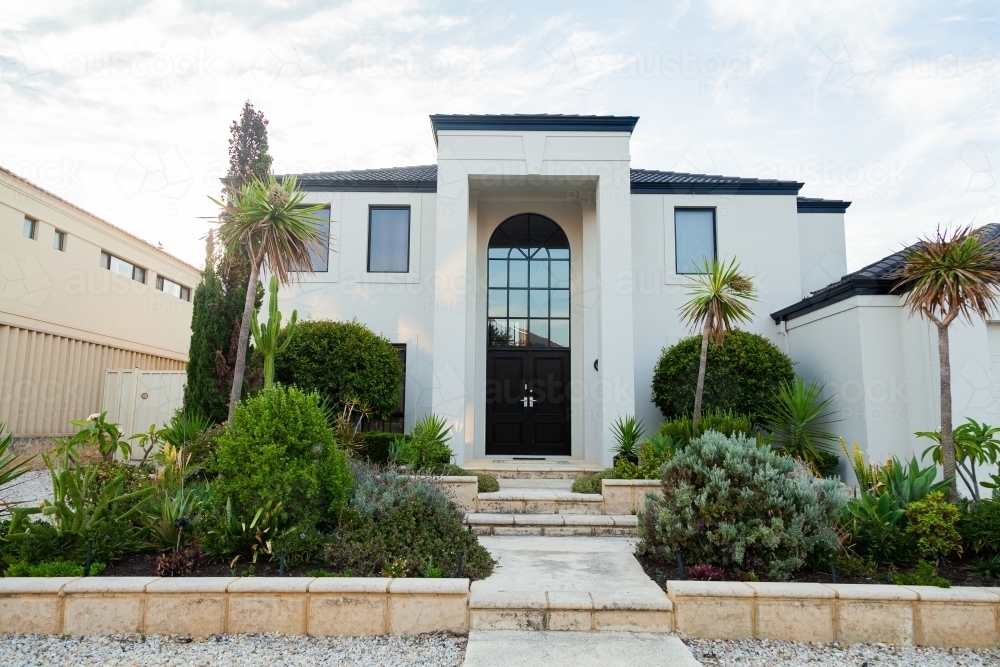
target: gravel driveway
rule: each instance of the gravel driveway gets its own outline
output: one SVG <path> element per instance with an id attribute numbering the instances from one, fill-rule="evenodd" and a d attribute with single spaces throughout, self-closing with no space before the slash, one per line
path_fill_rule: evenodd
<path id="1" fill-rule="evenodd" d="M 52 499 L 53 494 L 52 490 L 51 475 L 47 469 L 33 471 L 29 471 L 12 483 L 5 486 L 0 490 L 0 501 L 11 503 L 16 503 L 28 506 L 38 506 L 43 499 Z"/>
<path id="2" fill-rule="evenodd" d="M 224 635 L 187 643 L 172 638 L 136 635 L 125 635 L 72 638 L 38 635 L 0 635 L 0 665 L 21 667 L 52 666 L 125 666 L 148 665 L 186 667 L 243 667 L 288 666 L 389 667 L 419 665 L 433 667 L 459 667 L 463 661 L 467 638 L 440 634 L 411 637 L 394 636 L 313 638 L 277 635 Z"/>
<path id="3" fill-rule="evenodd" d="M 888 645 L 847 645 L 754 640 L 729 641 L 688 639 L 684 641 L 695 657 L 707 667 L 796 667 L 801 666 L 820 667 L 911 667 L 1000 666 L 1000 649 L 970 650 Z"/>

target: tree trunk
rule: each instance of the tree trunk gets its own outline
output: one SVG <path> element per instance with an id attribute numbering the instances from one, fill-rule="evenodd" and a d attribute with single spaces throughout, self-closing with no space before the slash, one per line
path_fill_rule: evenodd
<path id="1" fill-rule="evenodd" d="M 244 310 L 241 322 L 236 358 L 233 371 L 233 383 L 230 398 L 228 416 L 228 424 L 232 424 L 235 410 L 241 396 L 246 366 L 246 360 L 250 329 L 250 321 L 253 316 L 257 286 L 259 275 L 260 258 L 255 258 L 252 265 L 247 287 Z"/>
<path id="2" fill-rule="evenodd" d="M 947 324 L 937 324 L 938 334 L 938 349 L 940 366 L 941 449 L 943 474 L 945 478 L 950 478 L 949 494 L 951 502 L 956 502 L 959 498 L 956 470 L 956 456 L 952 423 L 952 406 L 949 333 Z"/>
<path id="3" fill-rule="evenodd" d="M 707 318 L 703 330 L 703 334 L 698 375 L 694 403 L 692 422 L 692 426 L 696 427 L 701 416 L 701 412 L 705 379 L 707 366 L 707 357 L 709 338 L 710 320 Z"/>

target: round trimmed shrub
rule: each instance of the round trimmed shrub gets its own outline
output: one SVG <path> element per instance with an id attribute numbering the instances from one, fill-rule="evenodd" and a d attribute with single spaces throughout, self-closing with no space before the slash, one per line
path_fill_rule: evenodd
<path id="1" fill-rule="evenodd" d="M 740 436 L 728 437 L 716 432 L 709 432 L 693 440 L 661 467 L 663 498 L 648 494 L 644 508 L 639 514 L 639 554 L 665 563 L 674 564 L 678 548 L 686 564 L 708 564 L 722 567 L 732 576 L 750 574 L 783 581 L 813 558 L 832 552 L 839 545 L 834 525 L 846 501 L 838 481 L 817 479 L 790 457 L 757 446 L 756 441 Z"/>
<path id="2" fill-rule="evenodd" d="M 336 447 L 333 433 L 319 404 L 319 396 L 293 387 L 276 385 L 240 402 L 235 412 L 233 422 L 217 440 L 213 467 L 218 476 L 212 485 L 213 503 L 217 511 L 223 511 L 229 499 L 235 515 L 249 522 L 260 508 L 280 502 L 285 519 L 292 523 L 333 523 L 348 498 L 353 482 L 345 453 Z"/>
<path id="3" fill-rule="evenodd" d="M 275 380 L 285 384 L 293 384 L 307 391 L 315 391 L 335 406 L 342 406 L 348 399 L 353 399 L 368 407 L 376 418 L 385 419 L 389 417 L 397 405 L 399 385 L 402 377 L 402 367 L 396 352 L 389 340 L 376 334 L 357 321 L 343 322 L 322 320 L 299 322 L 296 326 L 289 346 L 275 355 Z M 278 344 L 282 345 L 288 332 L 286 328 L 280 333 Z"/>
<path id="4" fill-rule="evenodd" d="M 723 345 L 709 344 L 702 412 L 714 410 L 747 415 L 756 422 L 760 420 L 781 385 L 794 379 L 792 360 L 765 337 L 738 330 L 726 332 Z M 653 401 L 667 420 L 692 414 L 699 367 L 702 337 L 698 335 L 683 339 L 676 344 L 663 350 L 656 366 L 652 382 Z"/>

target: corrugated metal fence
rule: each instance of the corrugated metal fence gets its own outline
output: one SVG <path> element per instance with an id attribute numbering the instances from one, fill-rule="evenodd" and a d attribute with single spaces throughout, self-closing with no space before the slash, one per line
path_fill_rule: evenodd
<path id="1" fill-rule="evenodd" d="M 150 371 L 184 371 L 185 362 L 0 324 L 0 421 L 6 422 L 6 430 L 20 436 L 46 436 L 66 434 L 76 431 L 69 421 L 73 419 L 84 419 L 90 414 L 100 412 L 107 369 L 134 368 Z"/>

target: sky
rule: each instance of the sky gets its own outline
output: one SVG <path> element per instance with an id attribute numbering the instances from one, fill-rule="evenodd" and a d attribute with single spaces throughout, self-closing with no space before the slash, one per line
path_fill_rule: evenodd
<path id="1" fill-rule="evenodd" d="M 194 264 L 203 266 L 204 242 L 228 160 L 228 128 L 247 99 L 269 119 L 270 147 L 279 174 L 435 163 L 428 115 L 435 113 L 549 113 L 639 115 L 631 143 L 632 167 L 762 178 L 794 179 L 806 183 L 800 195 L 852 200 L 846 216 L 848 268 L 859 268 L 942 226 L 979 225 L 1000 220 L 1000 2 L 709 0 L 705 2 L 425 2 L 411 0 L 369 2 L 180 0 L 47 0 L 35 3 L 5 2 L 0 19 L 0 165 Z"/>

